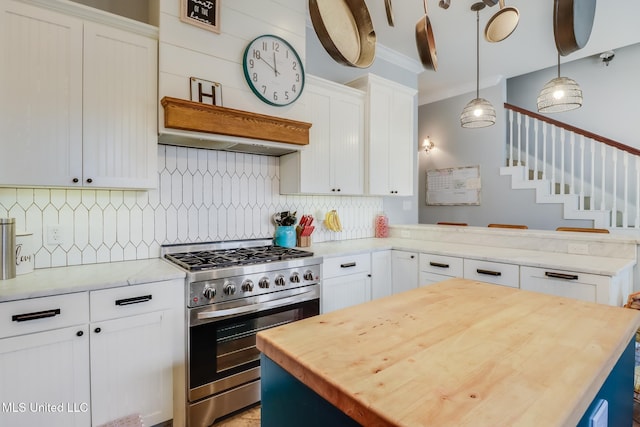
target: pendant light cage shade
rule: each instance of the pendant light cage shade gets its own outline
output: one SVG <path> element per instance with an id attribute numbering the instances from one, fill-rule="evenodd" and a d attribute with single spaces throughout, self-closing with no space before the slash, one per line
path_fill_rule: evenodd
<path id="1" fill-rule="evenodd" d="M 480 128 L 494 125 L 496 121 L 496 112 L 493 106 L 488 100 L 479 97 L 479 11 L 485 7 L 485 3 L 477 2 L 471 6 L 471 10 L 476 12 L 476 98 L 470 101 L 464 108 L 460 116 L 460 123 L 463 128 Z"/>
<path id="2" fill-rule="evenodd" d="M 576 109 L 582 106 L 583 98 L 581 89 L 577 82 L 567 77 L 557 77 L 548 82 L 541 91 L 537 99 L 537 103 L 538 111 L 544 113 L 551 113 L 562 112 Z"/>
<path id="3" fill-rule="evenodd" d="M 483 98 L 477 98 L 472 100 L 466 105 L 461 114 L 460 119 L 461 126 L 464 128 L 479 128 L 494 125 L 496 121 L 496 111 L 490 102 Z"/>

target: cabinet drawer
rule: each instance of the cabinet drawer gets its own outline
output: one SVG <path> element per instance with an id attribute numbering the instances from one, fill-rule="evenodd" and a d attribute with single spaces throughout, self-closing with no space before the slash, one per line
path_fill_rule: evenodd
<path id="1" fill-rule="evenodd" d="M 90 292 L 91 322 L 146 313 L 171 308 L 179 304 L 184 305 L 182 292 L 176 293 L 176 281 L 164 281 L 138 285 L 134 285 L 96 291 Z"/>
<path id="2" fill-rule="evenodd" d="M 419 264 L 421 272 L 425 272 L 454 277 L 463 277 L 464 272 L 463 267 L 463 259 L 457 257 L 445 256 L 421 253 L 419 256 Z"/>
<path id="3" fill-rule="evenodd" d="M 519 287 L 519 267 L 518 265 L 484 261 L 469 259 L 464 259 L 464 278 L 517 288 Z"/>
<path id="4" fill-rule="evenodd" d="M 351 274 L 360 273 L 364 272 L 369 273 L 371 269 L 370 258 L 370 253 L 361 253 L 352 255 L 329 258 L 325 258 L 323 261 L 323 279 Z"/>
<path id="5" fill-rule="evenodd" d="M 520 271 L 521 279 L 521 289 L 544 293 L 559 296 L 568 297 L 590 302 L 608 303 L 606 298 L 609 294 L 609 289 L 610 277 L 569 271 L 555 270 L 541 268 L 527 267 L 523 266 Z M 598 301 L 598 288 L 605 290 L 603 301 Z"/>
<path id="6" fill-rule="evenodd" d="M 88 323 L 89 315 L 88 292 L 83 292 L 69 294 L 0 303 L 0 338 L 21 335 Z"/>

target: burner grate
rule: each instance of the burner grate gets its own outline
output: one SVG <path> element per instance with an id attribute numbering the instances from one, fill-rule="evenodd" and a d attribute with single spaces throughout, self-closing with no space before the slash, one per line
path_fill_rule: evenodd
<path id="1" fill-rule="evenodd" d="M 291 248 L 269 245 L 270 246 L 248 247 L 242 247 L 238 248 L 206 250 L 190 252 L 166 254 L 164 257 L 188 270 L 197 271 L 237 266 L 266 263 L 290 259 L 313 256 L 312 252 Z"/>

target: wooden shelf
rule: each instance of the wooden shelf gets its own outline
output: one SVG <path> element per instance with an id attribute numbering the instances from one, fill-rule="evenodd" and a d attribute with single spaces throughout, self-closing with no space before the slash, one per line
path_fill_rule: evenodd
<path id="1" fill-rule="evenodd" d="M 257 139 L 299 145 L 307 145 L 309 141 L 309 130 L 311 123 L 303 122 L 211 105 L 169 97 L 162 97 L 161 104 L 164 109 L 164 127 L 169 128 Z"/>

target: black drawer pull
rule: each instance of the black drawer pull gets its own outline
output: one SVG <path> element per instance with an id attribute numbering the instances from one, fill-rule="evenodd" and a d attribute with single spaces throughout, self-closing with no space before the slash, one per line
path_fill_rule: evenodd
<path id="1" fill-rule="evenodd" d="M 555 278 L 569 280 L 578 280 L 579 276 L 577 275 L 559 273 L 551 272 L 545 272 L 545 276 L 551 278 Z"/>
<path id="2" fill-rule="evenodd" d="M 48 310 L 36 312 L 17 315 L 12 315 L 12 321 L 20 322 L 40 319 L 54 317 L 57 315 L 61 314 L 61 309 L 55 309 L 51 310 Z"/>
<path id="3" fill-rule="evenodd" d="M 430 266 L 442 268 L 448 268 L 450 267 L 449 264 L 433 262 L 429 262 Z"/>
<path id="4" fill-rule="evenodd" d="M 135 297 L 117 300 L 115 301 L 115 305 L 120 306 L 130 305 L 135 304 L 147 302 L 151 300 L 152 299 L 152 295 L 146 295 L 144 296 Z"/>
<path id="5" fill-rule="evenodd" d="M 480 274 L 495 276 L 501 276 L 502 273 L 500 272 L 488 270 L 480 269 L 476 269 L 477 273 Z"/>
<path id="6" fill-rule="evenodd" d="M 339 266 L 342 268 L 347 268 L 354 267 L 356 266 L 356 262 L 352 262 L 348 263 L 342 264 Z"/>

